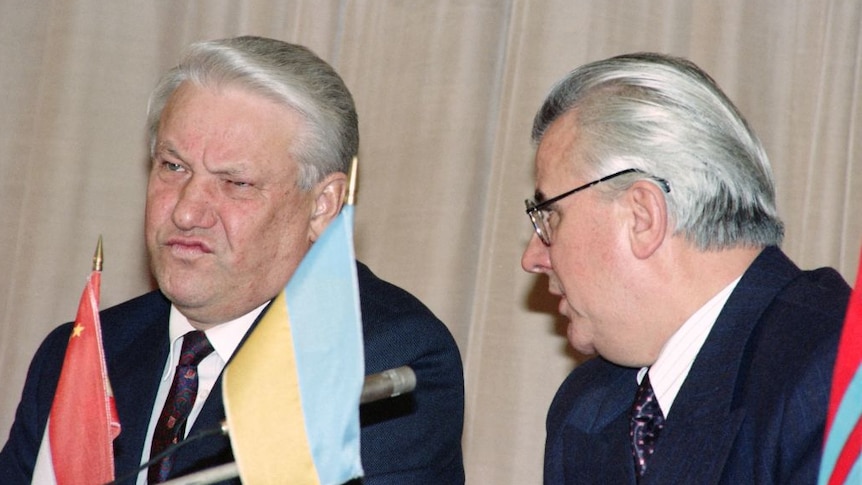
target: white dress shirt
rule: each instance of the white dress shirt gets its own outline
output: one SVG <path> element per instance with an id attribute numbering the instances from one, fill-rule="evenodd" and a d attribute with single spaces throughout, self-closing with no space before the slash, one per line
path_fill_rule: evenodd
<path id="1" fill-rule="evenodd" d="M 715 323 L 718 316 L 741 278 L 740 276 L 719 292 L 693 314 L 671 337 L 662 348 L 656 361 L 652 366 L 642 368 L 637 375 L 637 380 L 639 384 L 644 376 L 649 371 L 650 381 L 663 414 L 667 418 L 676 397 L 691 368 L 693 363 Z"/>
<path id="2" fill-rule="evenodd" d="M 215 350 L 198 364 L 198 392 L 185 428 L 186 435 L 190 431 L 205 402 L 224 367 L 249 329 L 268 302 L 234 320 L 216 326 L 204 332 Z M 169 320 L 169 336 L 171 345 L 152 412 L 142 453 L 141 464 L 149 460 L 153 434 L 171 387 L 181 351 L 183 337 L 186 333 L 196 330 L 184 315 L 172 305 Z M 147 485 L 147 470 L 139 472 L 137 483 L 141 485 Z"/>

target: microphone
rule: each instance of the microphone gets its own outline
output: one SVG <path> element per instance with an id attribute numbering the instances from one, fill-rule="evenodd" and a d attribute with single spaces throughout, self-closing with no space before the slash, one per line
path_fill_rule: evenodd
<path id="1" fill-rule="evenodd" d="M 389 369 L 379 373 L 366 376 L 360 398 L 360 404 L 363 404 L 389 398 L 396 397 L 404 393 L 412 392 L 416 386 L 416 376 L 414 371 L 408 366 L 402 366 L 397 368 Z"/>
<path id="2" fill-rule="evenodd" d="M 379 373 L 366 376 L 360 398 L 360 404 L 364 404 L 394 397 L 413 391 L 417 382 L 415 372 L 408 366 L 389 369 Z M 163 485 L 170 485 L 189 484 L 200 485 L 237 477 L 239 473 L 235 463 L 231 462 L 169 481 Z M 169 447 L 157 456 L 142 465 L 136 470 L 110 483 L 109 485 L 117 484 L 134 476 L 155 463 L 165 456 L 173 453 L 180 447 L 205 437 L 217 435 L 229 435 L 229 429 L 226 421 L 222 421 L 219 428 L 210 429 L 190 436 Z"/>

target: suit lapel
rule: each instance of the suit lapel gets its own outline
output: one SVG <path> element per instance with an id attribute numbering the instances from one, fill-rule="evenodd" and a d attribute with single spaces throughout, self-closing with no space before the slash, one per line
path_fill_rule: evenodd
<path id="1" fill-rule="evenodd" d="M 755 261 L 740 281 L 728 300 L 697 357 L 672 407 L 650 463 L 644 483 L 717 483 L 737 436 L 746 411 L 736 399 L 736 395 L 745 384 L 744 375 L 750 357 L 747 353 L 747 345 L 756 330 L 761 316 L 779 291 L 799 272 L 776 248 L 766 248 Z"/>
<path id="2" fill-rule="evenodd" d="M 120 477 L 139 467 L 151 413 L 168 353 L 168 330 L 169 306 L 166 300 L 159 294 L 145 300 L 150 310 L 140 318 L 127 318 L 127 315 L 139 315 L 132 311 L 117 317 L 105 314 L 102 318 L 107 365 L 122 431 L 114 442 L 116 476 Z"/>
<path id="3" fill-rule="evenodd" d="M 566 483 L 599 483 L 634 484 L 633 460 L 628 439 L 629 427 L 629 412 L 637 386 L 634 369 L 619 368 L 599 395 L 588 396 L 568 415 L 563 438 L 563 464 Z"/>

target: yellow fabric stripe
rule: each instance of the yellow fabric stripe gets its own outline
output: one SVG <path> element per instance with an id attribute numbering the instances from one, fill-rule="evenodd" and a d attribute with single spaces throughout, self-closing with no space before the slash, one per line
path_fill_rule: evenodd
<path id="1" fill-rule="evenodd" d="M 306 434 L 288 310 L 284 291 L 282 291 L 226 368 L 223 381 L 225 408 L 233 452 L 243 483 L 250 485 L 281 484 L 289 482 L 298 485 L 320 485 Z"/>

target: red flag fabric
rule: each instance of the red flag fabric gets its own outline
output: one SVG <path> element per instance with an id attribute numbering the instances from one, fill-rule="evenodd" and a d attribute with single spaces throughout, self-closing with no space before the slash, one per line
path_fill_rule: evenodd
<path id="1" fill-rule="evenodd" d="M 826 427 L 826 438 L 818 483 L 822 485 L 833 485 L 862 483 L 862 256 L 860 256 L 860 265 L 848 308 L 839 346 L 833 377 Z"/>
<path id="2" fill-rule="evenodd" d="M 114 480 L 114 460 L 112 443 L 121 430 L 107 373 L 102 343 L 98 310 L 100 286 L 100 272 L 92 271 L 83 292 L 65 356 L 62 370 L 49 417 L 46 436 L 50 451 L 50 460 L 44 460 L 40 451 L 37 468 L 49 461 L 57 484 L 107 483 Z"/>

